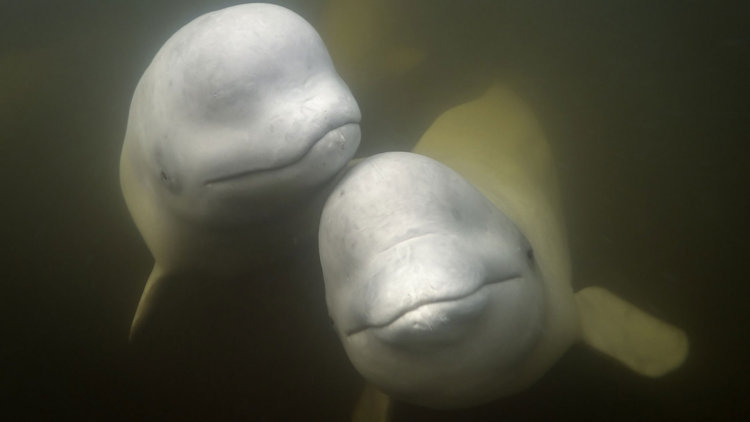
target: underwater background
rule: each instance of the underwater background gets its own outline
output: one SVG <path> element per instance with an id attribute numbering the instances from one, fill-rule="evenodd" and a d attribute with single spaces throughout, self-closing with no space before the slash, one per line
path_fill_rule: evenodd
<path id="1" fill-rule="evenodd" d="M 581 346 L 575 346 L 529 391 L 473 409 L 439 412 L 397 404 L 393 420 L 509 421 L 522 420 L 738 420 L 749 418 L 748 247 L 748 123 L 750 119 L 750 6 L 746 2 L 592 1 L 541 2 L 465 1 L 383 1 L 367 25 L 335 26 L 328 19 L 344 1 L 279 1 L 311 22 L 329 46 L 335 64 L 360 104 L 363 115 L 361 156 L 389 150 L 408 150 L 441 111 L 476 97 L 491 77 L 511 81 L 534 107 L 547 131 L 560 178 L 574 270 L 574 289 L 600 284 L 654 315 L 683 329 L 690 339 L 690 355 L 682 368 L 660 379 L 644 379 Z M 238 3 L 226 1 L 0 1 L 0 160 L 2 252 L 0 256 L 0 420 L 205 420 L 346 420 L 363 385 L 329 327 L 313 238 L 288 268 L 279 268 L 216 318 L 229 330 L 245 330 L 247 337 L 230 336 L 234 342 L 189 347 L 167 360 L 133 358 L 127 339 L 130 322 L 153 261 L 127 211 L 119 188 L 118 167 L 130 100 L 137 81 L 158 49 L 174 31 L 200 14 Z M 373 35 L 367 51 L 345 55 L 351 27 Z M 419 65 L 398 73 L 413 57 L 380 54 L 395 44 L 422 57 Z"/>

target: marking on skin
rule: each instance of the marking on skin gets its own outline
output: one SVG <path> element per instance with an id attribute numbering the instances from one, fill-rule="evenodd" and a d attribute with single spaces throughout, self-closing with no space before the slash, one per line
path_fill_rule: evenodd
<path id="1" fill-rule="evenodd" d="M 428 232 L 426 233 L 420 234 L 404 239 L 400 240 L 394 244 L 385 248 L 382 250 L 376 253 L 376 255 L 380 255 L 385 253 L 392 249 L 402 246 L 412 241 L 431 236 L 436 236 L 441 235 L 441 233 L 433 232 Z M 377 228 L 385 227 L 386 223 L 381 223 L 381 226 Z"/>
<path id="2" fill-rule="evenodd" d="M 519 279 L 523 279 L 519 274 L 515 274 L 506 278 L 495 280 L 482 284 L 477 288 L 467 293 L 456 296 L 453 296 L 441 299 L 419 301 L 398 313 L 386 322 L 378 324 L 368 325 L 350 330 L 345 333 L 347 337 L 357 334 L 368 329 L 375 329 L 384 328 L 394 323 L 407 314 L 420 308 L 427 305 L 452 302 L 457 302 L 470 296 L 478 292 L 485 287 L 495 284 L 499 284 L 508 281 Z"/>

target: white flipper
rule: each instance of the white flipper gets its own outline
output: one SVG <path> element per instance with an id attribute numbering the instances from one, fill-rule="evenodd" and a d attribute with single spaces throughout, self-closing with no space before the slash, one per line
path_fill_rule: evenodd
<path id="1" fill-rule="evenodd" d="M 147 317 L 152 311 L 154 303 L 158 302 L 158 296 L 159 286 L 163 273 L 159 267 L 155 267 L 149 277 L 144 288 L 131 324 L 129 339 L 132 342 L 137 335 L 140 329 Z"/>
<path id="2" fill-rule="evenodd" d="M 589 346 L 615 359 L 639 374 L 651 377 L 659 377 L 679 367 L 687 358 L 689 346 L 686 334 L 678 328 L 658 319 L 601 287 L 588 287 L 576 293 L 575 298 L 579 312 L 582 330 L 582 339 Z"/>

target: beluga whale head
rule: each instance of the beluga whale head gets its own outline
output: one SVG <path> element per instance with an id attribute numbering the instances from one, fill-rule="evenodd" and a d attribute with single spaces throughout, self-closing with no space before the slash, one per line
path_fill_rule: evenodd
<path id="1" fill-rule="evenodd" d="M 445 166 L 429 158 L 414 154 L 392 152 L 371 157 L 350 170 L 328 199 L 320 226 L 320 254 L 326 281 L 328 307 L 345 348 L 354 365 L 368 380 L 399 397 L 416 403 L 452 407 L 463 403 L 468 397 L 480 401 L 514 380 L 528 356 L 538 344 L 543 331 L 545 316 L 544 284 L 529 242 L 513 221 L 500 211 L 467 181 Z"/>
<path id="2" fill-rule="evenodd" d="M 160 201 L 160 206 L 179 217 L 202 223 L 224 226 L 251 221 L 270 215 L 332 178 L 352 157 L 359 144 L 359 108 L 346 85 L 337 74 L 325 47 L 317 33 L 304 19 L 284 8 L 266 4 L 247 4 L 228 8 L 201 16 L 183 27 L 164 44 L 140 80 L 133 98 L 121 165 L 133 171 L 132 180 L 124 179 L 122 184 L 136 184 Z M 126 186 L 126 197 L 131 204 L 130 186 Z"/>
<path id="3" fill-rule="evenodd" d="M 360 142 L 360 110 L 348 87 L 337 74 L 323 42 L 312 26 L 292 11 L 270 4 L 245 4 L 206 14 L 185 25 L 166 41 L 143 74 L 133 95 L 120 164 L 120 180 L 127 206 L 156 263 L 137 311 L 134 326 L 152 304 L 159 278 L 198 271 L 210 277 L 252 272 L 297 241 L 301 229 L 317 227 L 301 214 L 318 215 L 309 206 L 352 158 Z"/>

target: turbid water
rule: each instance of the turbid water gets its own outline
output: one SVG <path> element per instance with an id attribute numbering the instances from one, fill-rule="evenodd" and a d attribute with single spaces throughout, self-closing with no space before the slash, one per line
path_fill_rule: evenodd
<path id="1" fill-rule="evenodd" d="M 547 132 L 559 173 L 574 270 L 574 288 L 601 284 L 653 314 L 684 329 L 690 338 L 691 352 L 683 368 L 658 380 L 643 379 L 580 346 L 572 349 L 530 391 L 474 409 L 437 412 L 400 404 L 394 410 L 394 420 L 725 420 L 747 415 L 748 371 L 746 254 L 748 177 L 743 166 L 750 91 L 750 38 L 747 6 L 726 4 L 580 1 L 557 6 L 527 3 L 514 6 L 479 1 L 425 1 L 406 6 L 387 1 L 381 10 L 353 15 L 337 2 L 284 2 L 319 29 L 343 78 L 347 80 L 363 111 L 361 157 L 385 150 L 408 150 L 438 114 L 479 94 L 491 76 L 512 82 L 534 107 Z M 232 301 L 212 287 L 181 298 L 183 306 L 200 302 L 203 307 L 189 314 L 199 329 L 188 335 L 178 330 L 186 322 L 164 319 L 163 348 L 139 354 L 127 345 L 129 323 L 153 262 L 127 212 L 118 183 L 118 163 L 132 90 L 156 51 L 172 33 L 194 17 L 237 2 L 172 0 L 125 2 L 6 2 L 0 5 L 0 157 L 2 176 L 2 267 L 0 372 L 3 412 L 21 420 L 80 418 L 91 420 L 195 419 L 338 420 L 348 416 L 361 384 L 328 324 L 314 243 L 302 243 L 287 266 L 276 268 L 254 286 L 230 286 Z M 355 44 L 357 31 L 378 35 L 365 44 Z M 342 14 L 357 25 L 333 25 Z"/>

